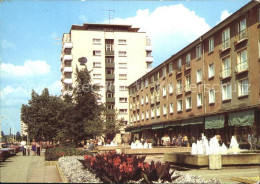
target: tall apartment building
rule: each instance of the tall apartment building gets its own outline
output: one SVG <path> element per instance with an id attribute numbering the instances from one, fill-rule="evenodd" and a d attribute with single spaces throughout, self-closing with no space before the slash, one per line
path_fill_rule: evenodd
<path id="1" fill-rule="evenodd" d="M 81 69 L 85 67 L 91 72 L 93 84 L 98 84 L 102 87 L 100 91 L 101 98 L 100 102 L 105 103 L 108 111 L 112 113 L 116 110 L 119 120 L 122 120 L 125 125 L 128 123 L 128 91 L 127 86 L 147 72 L 151 70 L 153 59 L 152 54 L 152 48 L 150 39 L 147 37 L 145 32 L 138 32 L 140 28 L 133 28 L 128 25 L 96 24 L 85 24 L 81 26 L 77 25 L 72 25 L 70 32 L 63 35 L 63 44 L 61 56 L 61 71 L 62 73 L 61 80 L 63 87 L 62 94 L 71 93 L 71 87 L 75 82 L 75 76 L 76 68 Z"/>
<path id="2" fill-rule="evenodd" d="M 172 137 L 173 135 L 178 136 L 179 133 L 188 135 L 189 138 L 193 137 L 198 138 L 202 132 L 211 137 L 217 134 L 221 134 L 223 140 L 230 141 L 231 135 L 237 135 L 238 140 L 243 142 L 251 131 L 258 137 L 260 130 L 260 42 L 260 6 L 258 1 L 251 1 L 233 14 L 165 61 L 151 71 L 140 78 L 129 86 L 129 111 L 130 121 L 126 131 L 130 131 L 135 136 L 142 136 L 145 138 L 152 138 L 155 133 L 161 137 L 166 133 Z"/>
<path id="3" fill-rule="evenodd" d="M 26 136 L 27 134 L 26 129 L 27 131 L 28 126 L 22 121 L 21 122 L 21 136 Z"/>

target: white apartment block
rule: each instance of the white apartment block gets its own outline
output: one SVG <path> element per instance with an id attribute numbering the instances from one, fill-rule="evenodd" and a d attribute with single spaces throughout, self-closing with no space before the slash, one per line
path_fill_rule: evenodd
<path id="1" fill-rule="evenodd" d="M 72 25 L 70 32 L 63 35 L 63 44 L 61 58 L 61 70 L 62 74 L 61 81 L 63 85 L 62 94 L 71 93 L 70 88 L 75 82 L 75 74 L 77 66 L 80 69 L 86 67 L 91 72 L 92 78 L 92 82 L 102 86 L 100 93 L 101 97 L 100 102 L 105 103 L 107 108 L 112 112 L 116 111 L 118 115 L 118 119 L 122 120 L 125 125 L 128 123 L 128 114 L 129 110 L 128 103 L 128 91 L 127 87 L 136 80 L 152 69 L 152 64 L 153 60 L 151 43 L 145 32 L 138 32 L 140 28 L 132 28 L 132 26 L 126 25 L 98 24 L 85 24 L 81 26 L 77 25 Z"/>
<path id="2" fill-rule="evenodd" d="M 28 126 L 22 121 L 21 122 L 21 136 L 26 136 L 27 134 L 26 129 L 27 131 Z"/>

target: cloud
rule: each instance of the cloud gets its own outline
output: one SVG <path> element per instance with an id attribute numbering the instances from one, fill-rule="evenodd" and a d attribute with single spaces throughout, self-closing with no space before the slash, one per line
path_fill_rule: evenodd
<path id="1" fill-rule="evenodd" d="M 2 40 L 1 44 L 1 48 L 6 49 L 16 49 L 16 45 L 13 43 L 6 40 Z"/>
<path id="2" fill-rule="evenodd" d="M 222 21 L 231 15 L 232 14 L 227 11 L 229 10 L 224 10 L 221 12 L 220 21 Z"/>
<path id="3" fill-rule="evenodd" d="M 17 77 L 28 76 L 33 76 L 42 75 L 46 74 L 50 72 L 50 65 L 47 64 L 46 61 L 36 60 L 34 61 L 28 60 L 24 62 L 24 65 L 20 66 L 9 63 L 2 63 L 1 66 L 1 72 L 5 75 Z"/>
<path id="4" fill-rule="evenodd" d="M 193 11 L 187 8 L 181 4 L 177 4 L 179 5 L 174 5 L 158 7 L 152 13 L 147 9 L 140 9 L 137 11 L 135 16 L 122 19 L 123 18 L 116 18 L 111 21 L 111 23 L 118 24 L 124 24 L 133 25 L 133 27 L 139 27 L 140 31 L 144 31 L 151 39 L 153 47 L 153 55 L 155 59 L 155 63 L 159 64 L 197 38 L 203 34 L 211 28 L 206 22 L 204 18 L 200 17 Z"/>
<path id="5" fill-rule="evenodd" d="M 79 17 L 78 17 L 80 21 L 82 21 L 84 23 L 88 22 L 87 21 L 87 17 L 84 15 L 79 15 Z"/>

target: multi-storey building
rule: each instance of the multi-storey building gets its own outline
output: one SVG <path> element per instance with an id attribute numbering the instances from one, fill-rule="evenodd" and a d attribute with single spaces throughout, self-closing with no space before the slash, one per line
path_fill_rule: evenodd
<path id="1" fill-rule="evenodd" d="M 71 93 L 72 87 L 75 83 L 76 75 L 75 77 L 76 68 L 81 69 L 85 67 L 91 72 L 92 82 L 94 84 L 98 84 L 102 87 L 99 93 L 101 96 L 100 102 L 105 103 L 108 110 L 112 115 L 116 111 L 119 119 L 126 125 L 128 121 L 128 91 L 127 86 L 147 72 L 151 70 L 152 62 L 153 62 L 151 40 L 147 37 L 145 32 L 138 32 L 140 28 L 133 28 L 128 25 L 96 24 L 85 24 L 81 26 L 77 25 L 72 25 L 70 32 L 63 35 L 63 44 L 61 56 L 61 71 L 62 73 L 61 80 L 63 88 L 62 90 L 62 94 Z M 106 118 L 114 118 L 109 116 Z"/>
<path id="2" fill-rule="evenodd" d="M 145 138 L 152 138 L 155 133 L 161 137 L 166 133 L 172 136 L 180 133 L 188 136 L 198 138 L 202 132 L 210 136 L 218 134 L 222 134 L 222 139 L 230 141 L 231 135 L 237 135 L 239 141 L 243 141 L 251 131 L 258 136 L 260 125 L 260 73 L 259 69 L 260 63 L 260 9 L 259 2 L 255 1 L 251 1 L 233 14 L 187 46 L 175 54 L 148 73 L 143 76 L 129 86 L 129 116 L 130 118 L 129 125 L 126 130 L 131 132 L 136 136 L 142 136 Z"/>
<path id="3" fill-rule="evenodd" d="M 21 136 L 26 136 L 27 135 L 27 131 L 26 133 L 28 127 L 22 120 L 21 122 Z"/>

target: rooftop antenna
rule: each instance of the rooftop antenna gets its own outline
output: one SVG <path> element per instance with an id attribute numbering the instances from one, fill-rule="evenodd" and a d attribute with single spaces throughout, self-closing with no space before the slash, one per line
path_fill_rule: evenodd
<path id="1" fill-rule="evenodd" d="M 115 15 L 115 10 L 109 9 L 100 9 L 108 12 L 108 17 L 109 23 L 110 25 L 110 20 L 113 19 L 111 13 L 113 12 Z"/>

